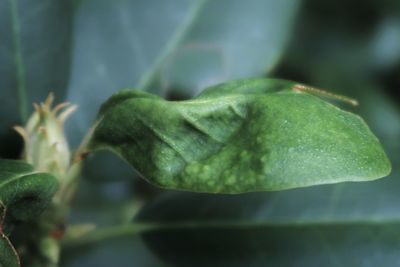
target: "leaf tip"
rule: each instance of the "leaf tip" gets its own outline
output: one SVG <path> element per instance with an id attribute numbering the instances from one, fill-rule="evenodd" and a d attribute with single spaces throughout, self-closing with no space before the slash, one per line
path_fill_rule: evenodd
<path id="1" fill-rule="evenodd" d="M 328 91 L 320 89 L 313 87 L 307 86 L 300 84 L 295 84 L 292 89 L 296 91 L 307 92 L 313 94 L 338 100 L 344 102 L 353 106 L 358 106 L 359 102 L 355 99 L 345 96 L 337 94 L 332 93 Z"/>

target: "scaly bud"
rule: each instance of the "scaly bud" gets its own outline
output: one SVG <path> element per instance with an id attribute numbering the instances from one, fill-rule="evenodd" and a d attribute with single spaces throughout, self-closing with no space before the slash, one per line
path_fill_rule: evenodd
<path id="1" fill-rule="evenodd" d="M 54 99 L 54 95 L 50 93 L 45 102 L 40 104 L 34 103 L 35 112 L 31 116 L 26 124 L 25 128 L 18 126 L 13 128 L 21 135 L 24 140 L 24 148 L 23 159 L 34 166 L 37 171 L 48 172 L 52 173 L 59 177 L 65 174 L 69 169 L 71 158 L 69 147 L 64 134 L 63 125 L 68 116 L 76 110 L 77 106 L 66 103 L 62 103 L 52 108 L 52 106 Z"/>

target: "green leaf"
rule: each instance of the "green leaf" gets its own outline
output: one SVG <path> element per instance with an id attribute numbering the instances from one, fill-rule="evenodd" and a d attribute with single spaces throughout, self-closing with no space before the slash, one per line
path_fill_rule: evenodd
<path id="1" fill-rule="evenodd" d="M 45 208 L 50 201 L 58 186 L 56 178 L 49 174 L 45 173 L 38 173 L 34 171 L 31 165 L 21 161 L 0 159 L 0 200 L 4 205 L 7 210 L 7 217 L 10 216 L 12 220 L 21 221 L 29 220 L 40 214 Z"/>
<path id="2" fill-rule="evenodd" d="M 253 191 L 268 191 L 347 181 L 363 181 L 375 179 L 388 175 L 391 169 L 390 163 L 377 139 L 370 131 L 360 117 L 340 109 L 310 94 L 294 89 L 296 83 L 280 80 L 264 79 L 234 81 L 209 88 L 193 100 L 169 102 L 148 93 L 132 90 L 126 90 L 114 95 L 101 108 L 90 145 L 91 149 L 110 149 L 130 163 L 149 181 L 162 187 L 204 192 L 239 193 Z"/>
<path id="3" fill-rule="evenodd" d="M 71 1 L 67 0 L 54 1 L 50 0 L 36 1 L 5 0 L 0 2 L 0 81 L 0 115 L 2 119 L 0 127 L 0 155 L 17 154 L 18 142 L 13 142 L 11 146 L 9 142 L 13 137 L 17 138 L 10 128 L 16 124 L 24 123 L 30 113 L 32 101 L 43 101 L 51 90 L 60 98 L 64 97 L 69 75 L 69 68 L 71 41 L 72 19 L 72 10 Z"/>

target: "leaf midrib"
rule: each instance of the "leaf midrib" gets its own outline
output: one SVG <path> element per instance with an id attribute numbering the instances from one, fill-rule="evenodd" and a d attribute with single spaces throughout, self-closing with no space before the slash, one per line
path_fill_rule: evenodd
<path id="1" fill-rule="evenodd" d="M 20 115 L 22 122 L 26 122 L 28 115 L 28 98 L 26 88 L 25 70 L 22 53 L 20 38 L 21 31 L 18 16 L 18 5 L 17 0 L 9 0 L 10 2 L 11 23 L 12 29 L 12 34 L 14 50 L 15 64 L 16 74 L 15 78 L 17 83 L 17 88 L 19 104 L 18 103 Z"/>
<path id="2" fill-rule="evenodd" d="M 195 4 L 191 7 L 189 13 L 184 21 L 175 31 L 173 35 L 166 45 L 157 58 L 155 62 L 151 67 L 142 77 L 139 81 L 137 87 L 145 91 L 150 86 L 160 67 L 163 63 L 165 59 L 169 57 L 174 51 L 177 46 L 181 43 L 184 38 L 186 33 L 191 29 L 194 23 L 201 12 L 203 8 L 208 1 L 209 0 L 197 0 Z"/>
<path id="3" fill-rule="evenodd" d="M 240 221 L 225 220 L 202 222 L 170 222 L 166 223 L 158 222 L 135 222 L 135 223 L 104 227 L 98 228 L 86 234 L 82 235 L 77 238 L 65 238 L 62 242 L 64 248 L 70 248 L 75 247 L 119 237 L 159 231 L 174 230 L 193 230 L 218 228 L 233 229 L 239 230 L 243 229 L 276 228 L 299 228 L 338 227 L 352 227 L 356 226 L 375 227 L 400 226 L 400 218 L 376 218 L 372 219 L 352 219 L 330 220 L 326 219 L 310 220 L 260 221 L 252 222 L 240 220 Z"/>
<path id="4" fill-rule="evenodd" d="M 24 177 L 29 176 L 36 174 L 40 174 L 37 172 L 32 172 L 28 173 L 25 173 L 16 175 L 12 177 L 11 177 L 5 181 L 1 183 L 0 184 L 0 189 L 6 185 L 15 181 L 19 179 L 23 179 Z"/>

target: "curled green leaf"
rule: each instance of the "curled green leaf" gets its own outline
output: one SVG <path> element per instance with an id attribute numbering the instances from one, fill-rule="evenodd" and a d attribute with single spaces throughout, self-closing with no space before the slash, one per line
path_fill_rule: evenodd
<path id="1" fill-rule="evenodd" d="M 208 88 L 194 99 L 185 101 L 167 101 L 151 94 L 134 90 L 125 90 L 112 96 L 102 107 L 89 145 L 90 149 L 110 149 L 134 166 L 148 181 L 161 187 L 203 192 L 240 193 L 252 191 L 268 191 L 347 181 L 363 181 L 376 179 L 387 175 L 391 169 L 390 163 L 378 140 L 359 116 L 345 111 L 305 91 L 295 89 L 297 84 L 288 81 L 269 79 L 248 79 L 229 82 Z"/>
<path id="2" fill-rule="evenodd" d="M 25 221 L 31 219 L 40 214 L 51 200 L 53 195 L 57 189 L 58 185 L 56 178 L 49 174 L 35 172 L 32 166 L 22 161 L 0 159 L 0 266 L 9 267 L 16 267 L 20 266 L 20 261 L 16 251 L 9 240 L 5 232 L 5 218 L 8 221 Z"/>
<path id="3" fill-rule="evenodd" d="M 49 174 L 45 173 L 39 173 L 35 172 L 32 166 L 22 161 L 0 159 L 0 200 L 4 205 L 7 210 L 7 216 L 10 216 L 12 220 L 23 221 L 33 218 L 41 213 L 50 201 L 58 186 L 56 178 Z"/>

